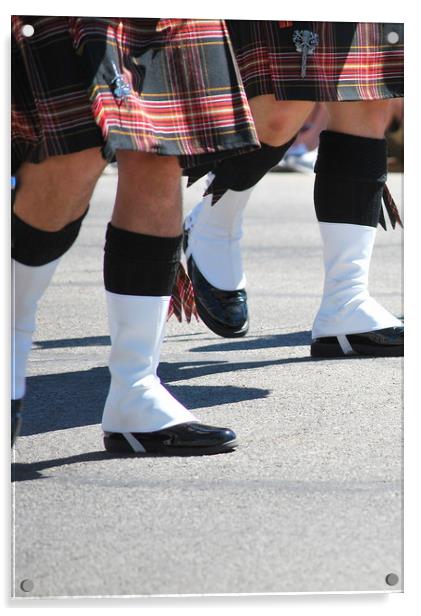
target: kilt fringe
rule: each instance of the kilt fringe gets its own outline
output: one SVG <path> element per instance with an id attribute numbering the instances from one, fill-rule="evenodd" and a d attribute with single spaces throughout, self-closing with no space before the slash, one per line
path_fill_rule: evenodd
<path id="1" fill-rule="evenodd" d="M 184 268 L 184 267 L 180 261 L 179 267 L 173 289 L 169 307 L 167 321 L 174 315 L 180 323 L 183 321 L 183 313 L 187 322 L 190 323 L 193 316 L 199 322 L 199 318 L 195 302 L 193 287 L 189 277 Z"/>
<path id="2" fill-rule="evenodd" d="M 393 229 L 395 229 L 397 223 L 403 228 L 403 224 L 396 204 L 386 184 L 385 183 L 382 197 L 385 208 L 387 212 Z M 383 208 L 380 213 L 380 218 L 379 222 L 382 227 L 387 231 L 385 216 L 384 216 Z"/>

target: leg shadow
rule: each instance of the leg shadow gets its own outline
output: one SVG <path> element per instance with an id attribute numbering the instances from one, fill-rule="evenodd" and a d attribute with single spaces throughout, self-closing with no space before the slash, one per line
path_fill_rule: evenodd
<path id="1" fill-rule="evenodd" d="M 246 351 L 270 348 L 293 347 L 300 346 L 310 346 L 311 342 L 311 331 L 302 331 L 283 334 L 268 335 L 242 338 L 229 341 L 225 339 L 213 344 L 195 347 L 189 350 L 194 353 L 198 352 L 239 351 Z"/>
<path id="2" fill-rule="evenodd" d="M 29 377 L 27 383 L 27 393 L 24 406 L 22 436 L 97 424 L 101 422 L 103 408 L 108 390 L 110 379 L 108 368 L 100 367 L 89 370 Z M 183 385 L 169 385 L 168 389 L 189 409 L 209 407 L 262 398 L 269 394 L 269 390 L 255 387 Z M 210 374 L 231 371 L 242 368 L 253 367 L 249 364 L 231 364 L 227 362 L 185 362 L 176 364 L 161 364 L 159 374 L 163 381 L 182 381 Z M 261 365 L 260 361 L 255 365 Z"/>

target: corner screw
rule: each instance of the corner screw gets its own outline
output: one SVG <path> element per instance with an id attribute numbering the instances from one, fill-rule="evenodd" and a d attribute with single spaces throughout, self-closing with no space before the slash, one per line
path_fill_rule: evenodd
<path id="1" fill-rule="evenodd" d="M 22 34 L 22 35 L 28 38 L 33 36 L 35 31 L 33 26 L 29 24 L 24 24 L 21 30 Z"/>
<path id="2" fill-rule="evenodd" d="M 34 587 L 34 582 L 33 584 L 32 580 L 26 579 L 22 581 L 20 585 L 21 589 L 25 592 L 30 592 L 32 591 Z"/>
<path id="3" fill-rule="evenodd" d="M 399 580 L 399 578 L 397 574 L 393 573 L 389 573 L 386 577 L 385 579 L 386 583 L 390 586 L 393 586 L 397 584 Z"/>

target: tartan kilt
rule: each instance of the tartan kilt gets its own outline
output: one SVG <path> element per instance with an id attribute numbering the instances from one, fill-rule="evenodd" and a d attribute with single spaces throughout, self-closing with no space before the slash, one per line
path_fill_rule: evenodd
<path id="1" fill-rule="evenodd" d="M 234 58 L 225 23 L 221 20 L 12 16 L 12 173 L 25 161 L 37 163 L 48 157 L 72 153 L 95 147 L 101 147 L 105 159 L 112 162 L 118 149 L 138 151 L 179 157 L 181 166 L 189 166 L 235 153 L 241 153 L 258 146 L 252 117 Z M 21 29 L 24 24 L 33 25 L 34 35 L 25 37 Z"/>
<path id="2" fill-rule="evenodd" d="M 338 101 L 378 100 L 403 96 L 404 50 L 403 24 L 393 23 L 331 22 L 297 22 L 227 20 L 227 22 L 236 57 L 248 98 L 273 93 L 277 100 Z M 298 49 L 304 31 L 314 36 L 310 42 L 315 52 L 307 54 L 307 64 L 304 77 L 301 73 L 303 52 Z"/>

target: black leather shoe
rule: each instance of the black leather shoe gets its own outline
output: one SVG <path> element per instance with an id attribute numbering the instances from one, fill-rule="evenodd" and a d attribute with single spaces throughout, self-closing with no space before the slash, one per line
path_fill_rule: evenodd
<path id="1" fill-rule="evenodd" d="M 247 300 L 247 295 L 245 289 L 234 291 L 227 291 L 219 289 L 211 285 L 200 272 L 193 258 L 194 257 L 190 257 L 187 263 L 189 276 L 192 282 L 198 314 L 208 328 L 218 335 L 227 338 L 233 338 L 245 336 L 249 328 Z"/>
<path id="2" fill-rule="evenodd" d="M 323 337 L 315 339 L 311 345 L 311 356 L 316 357 L 337 357 L 361 355 L 361 356 L 382 357 L 399 357 L 404 355 L 404 326 L 387 328 L 365 333 L 346 335 L 346 338 L 351 348 L 350 353 L 345 353 L 338 341 L 337 337 Z"/>
<path id="3" fill-rule="evenodd" d="M 157 431 L 145 433 L 104 433 L 104 445 L 106 450 L 111 453 L 125 453 L 173 455 L 205 455 L 229 452 L 238 445 L 235 434 L 231 429 L 208 426 L 197 422 L 188 422 Z"/>
<path id="4" fill-rule="evenodd" d="M 187 259 L 188 274 L 191 280 L 195 295 L 195 300 L 199 316 L 209 329 L 221 337 L 232 338 L 241 337 L 247 334 L 249 327 L 247 296 L 245 289 L 234 291 L 225 291 L 211 285 L 202 274 L 196 264 L 192 256 Z M 184 228 L 183 245 L 184 252 L 187 253 L 189 234 L 188 230 Z"/>
<path id="5" fill-rule="evenodd" d="M 227 291 L 219 289 L 211 285 L 201 273 L 196 264 L 192 256 L 190 256 L 187 261 L 188 273 L 191 280 L 194 291 L 197 310 L 200 317 L 210 330 L 222 337 L 233 338 L 245 336 L 249 328 L 247 300 L 247 295 L 245 289 L 232 291 Z M 184 250 L 186 251 L 188 243 L 188 232 L 184 231 Z"/>
<path id="6" fill-rule="evenodd" d="M 13 446 L 18 435 L 19 435 L 22 423 L 22 419 L 23 399 L 17 399 L 15 400 L 11 400 L 11 446 Z"/>

